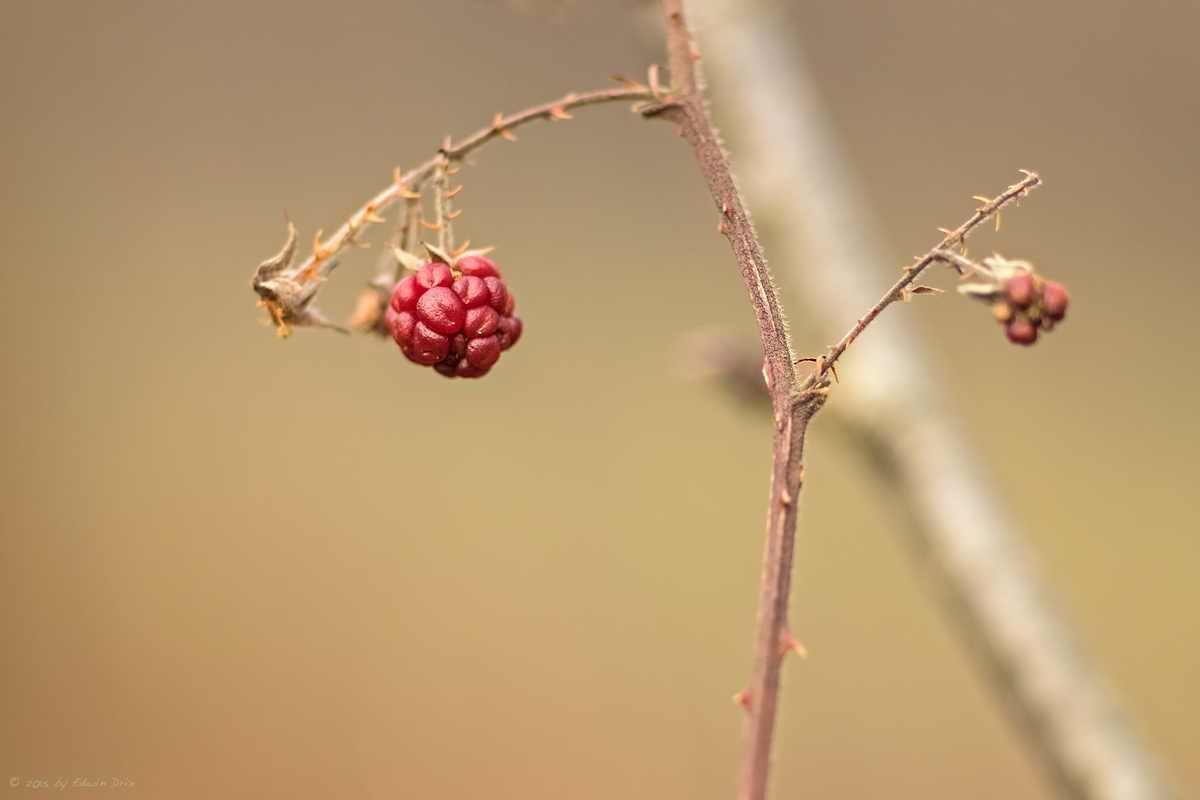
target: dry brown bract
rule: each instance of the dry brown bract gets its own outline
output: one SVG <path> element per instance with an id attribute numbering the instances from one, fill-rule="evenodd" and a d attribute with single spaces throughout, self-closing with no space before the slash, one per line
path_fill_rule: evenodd
<path id="1" fill-rule="evenodd" d="M 288 272 L 294 257 L 297 241 L 296 231 L 289 219 L 289 236 L 286 244 L 279 254 L 259 265 L 251 284 L 259 297 L 258 305 L 266 308 L 281 338 L 289 337 L 294 327 L 317 327 L 330 328 L 346 334 L 350 332 L 326 318 L 311 304 L 326 275 L 337 264 L 327 261 L 319 270 L 319 274 L 301 277 L 293 271 Z"/>

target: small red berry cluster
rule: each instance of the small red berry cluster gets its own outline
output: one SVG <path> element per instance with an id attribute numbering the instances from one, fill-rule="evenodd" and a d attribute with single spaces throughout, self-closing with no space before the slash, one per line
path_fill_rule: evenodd
<path id="1" fill-rule="evenodd" d="M 1022 272 L 1012 275 L 1005 280 L 1002 290 L 993 307 L 993 313 L 996 320 L 1005 326 L 1006 337 L 1013 343 L 1028 346 L 1037 342 L 1040 329 L 1048 332 L 1065 317 L 1069 299 L 1067 291 L 1062 284 L 1044 279 L 1037 275 Z"/>
<path id="2" fill-rule="evenodd" d="M 522 334 L 522 321 L 513 314 L 515 302 L 494 262 L 481 256 L 470 255 L 461 257 L 453 266 L 436 260 L 425 264 L 414 274 L 399 281 L 392 293 L 386 316 L 387 328 L 405 356 L 416 364 L 430 366 L 446 377 L 478 378 L 487 373 L 500 357 L 501 352 L 513 346 Z"/>

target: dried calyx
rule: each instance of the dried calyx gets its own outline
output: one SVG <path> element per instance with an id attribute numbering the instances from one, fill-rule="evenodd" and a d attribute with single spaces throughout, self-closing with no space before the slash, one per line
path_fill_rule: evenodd
<path id="1" fill-rule="evenodd" d="M 1048 332 L 1064 319 L 1069 301 L 1068 292 L 1062 284 L 1047 280 L 1038 274 L 1029 262 L 1005 259 L 997 254 L 978 263 L 971 262 L 967 276 L 976 280 L 958 286 L 958 292 L 991 305 L 995 320 L 1004 325 L 1007 338 L 1015 344 L 1031 345 L 1036 342 L 1040 331 Z"/>
<path id="2" fill-rule="evenodd" d="M 280 253 L 259 265 L 252 281 L 252 287 L 259 296 L 258 305 L 267 309 L 280 337 L 285 338 L 291 334 L 293 327 L 320 327 L 333 329 L 346 334 L 350 332 L 325 318 L 312 304 L 316 294 L 329 272 L 337 265 L 335 261 L 325 261 L 313 275 L 301 275 L 299 270 L 291 269 L 296 247 L 297 235 L 294 227 L 289 219 L 289 239 Z"/>

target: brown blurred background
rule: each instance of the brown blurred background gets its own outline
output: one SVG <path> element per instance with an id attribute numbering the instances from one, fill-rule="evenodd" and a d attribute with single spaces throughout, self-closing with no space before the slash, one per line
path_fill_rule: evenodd
<path id="1" fill-rule="evenodd" d="M 678 340 L 699 326 L 726 326 L 752 343 L 755 329 L 738 275 L 690 155 L 669 126 L 640 122 L 621 107 L 579 110 L 575 122 L 535 126 L 486 149 L 463 177 L 461 235 L 491 245 L 517 296 L 527 334 L 485 381 L 451 382 L 406 363 L 390 344 L 303 329 L 284 343 L 262 326 L 248 282 L 255 265 L 283 244 L 285 207 L 306 240 L 337 225 L 402 167 L 507 112 L 662 61 L 651 27 L 621 2 L 584 1 L 546 18 L 497 2 L 7 2 L 0 3 L 0 338 L 4 390 L 0 404 L 0 794 L 24 797 L 8 780 L 135 780 L 117 792 L 149 798 L 730 798 L 742 716 L 729 702 L 748 672 L 769 460 L 769 423 L 679 369 Z M 793 2 L 790 18 L 900 265 L 1022 167 L 1038 169 L 1048 182 L 974 247 L 1030 258 L 1073 290 L 1071 320 L 1030 351 L 1009 346 L 984 311 L 951 295 L 890 310 L 913 317 L 935 345 L 979 448 L 1075 622 L 1183 789 L 1200 794 L 1200 539 L 1197 535 L 1198 271 L 1192 234 L 1200 207 L 1200 7 L 1193 3 L 891 3 Z M 816 423 L 809 453 L 792 616 L 811 658 L 788 663 L 777 760 L 776 797 L 1049 798 L 1046 784 L 917 578 L 875 485 L 829 427 Z M 344 257 L 321 307 L 343 319 L 373 267 L 377 249 Z"/>

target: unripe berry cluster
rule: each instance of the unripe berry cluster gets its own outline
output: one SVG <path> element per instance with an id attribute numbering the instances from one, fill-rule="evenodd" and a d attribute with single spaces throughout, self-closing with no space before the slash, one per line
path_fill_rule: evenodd
<path id="1" fill-rule="evenodd" d="M 1038 341 L 1039 329 L 1048 332 L 1065 317 L 1069 300 L 1068 293 L 1062 284 L 1044 279 L 1039 275 L 1020 272 L 1007 278 L 993 306 L 993 313 L 996 320 L 1004 325 L 1007 338 L 1013 343 L 1028 346 Z"/>
<path id="2" fill-rule="evenodd" d="M 453 266 L 437 261 L 425 264 L 413 275 L 406 276 L 394 288 L 386 315 L 387 328 L 405 356 L 416 364 L 430 366 L 446 377 L 478 378 L 487 373 L 500 357 L 501 353 L 514 345 L 522 333 L 521 319 L 513 315 L 515 302 L 494 262 L 481 256 L 461 257 Z"/>

